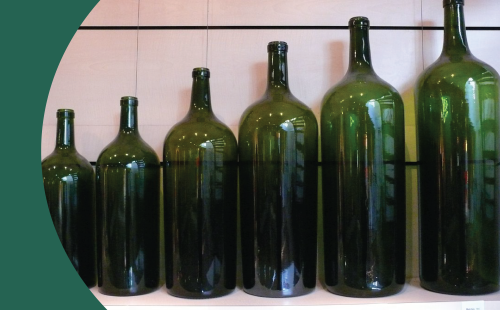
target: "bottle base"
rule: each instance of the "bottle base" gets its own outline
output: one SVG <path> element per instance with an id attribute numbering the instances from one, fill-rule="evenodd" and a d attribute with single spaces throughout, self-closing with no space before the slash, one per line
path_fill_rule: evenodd
<path id="1" fill-rule="evenodd" d="M 250 295 L 267 298 L 280 298 L 297 297 L 301 296 L 306 295 L 314 291 L 314 288 L 302 288 L 295 290 L 273 290 L 259 287 L 259 288 L 253 287 L 255 288 L 244 288 L 244 292 Z"/>
<path id="2" fill-rule="evenodd" d="M 346 286 L 327 286 L 327 290 L 332 293 L 338 295 L 346 297 L 361 298 L 371 298 L 384 297 L 394 295 L 402 291 L 404 285 L 400 284 L 395 284 L 397 285 L 392 285 L 378 290 L 372 289 L 367 288 L 363 289 L 354 288 Z"/>
<path id="3" fill-rule="evenodd" d="M 180 298 L 191 299 L 209 299 L 221 297 L 226 296 L 230 294 L 235 290 L 233 289 L 215 290 L 203 292 L 189 292 L 184 290 L 180 290 L 172 289 L 167 288 L 167 293 L 172 296 Z"/>
<path id="4" fill-rule="evenodd" d="M 446 283 L 442 281 L 430 282 L 421 280 L 420 283 L 421 287 L 429 291 L 442 294 L 455 295 L 481 295 L 488 294 L 496 292 L 500 290 L 500 285 L 496 284 L 491 284 L 478 287 L 461 287 Z"/>
<path id="5" fill-rule="evenodd" d="M 79 274 L 79 275 L 81 279 L 89 289 L 95 287 L 97 284 L 97 279 L 95 276 L 82 273 Z"/>
<path id="6" fill-rule="evenodd" d="M 110 296 L 123 297 L 136 296 L 148 294 L 153 292 L 157 290 L 158 288 L 159 287 L 149 288 L 142 288 L 138 290 L 122 289 L 118 289 L 114 288 L 112 289 L 100 287 L 98 287 L 98 290 L 101 294 Z"/>
<path id="7" fill-rule="evenodd" d="M 90 289 L 96 286 L 96 283 L 85 283 L 88 289 Z"/>

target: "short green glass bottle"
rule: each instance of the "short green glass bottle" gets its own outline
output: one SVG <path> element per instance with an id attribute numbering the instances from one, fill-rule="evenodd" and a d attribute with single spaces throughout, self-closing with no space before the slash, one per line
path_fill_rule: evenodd
<path id="1" fill-rule="evenodd" d="M 483 294 L 499 290 L 500 224 L 499 220 L 500 204 L 500 120 L 499 77 L 493 68 L 474 57 L 468 47 L 463 9 L 464 0 L 444 0 L 444 45 L 439 59 L 423 72 L 416 83 L 415 96 L 417 111 L 417 132 L 418 138 L 420 210 L 419 226 L 420 242 L 420 276 L 421 286 L 429 290 L 441 293 L 467 295 Z"/>
<path id="2" fill-rule="evenodd" d="M 329 90 L 324 97 L 321 112 L 322 166 L 325 278 L 327 289 L 336 294 L 353 297 L 377 297 L 391 295 L 402 290 L 405 280 L 405 153 L 404 128 L 404 106 L 400 95 L 393 87 L 377 76 L 372 67 L 369 40 L 369 20 L 365 17 L 354 17 L 349 20 L 350 38 L 350 60 L 347 72 L 342 81 Z"/>
<path id="3" fill-rule="evenodd" d="M 121 106 L 120 128 L 118 136 L 101 152 L 97 161 L 96 169 L 97 181 L 96 185 L 97 207 L 98 277 L 98 284 L 99 292 L 109 295 L 122 296 L 128 296 L 148 293 L 154 291 L 159 286 L 159 269 L 160 177 L 160 165 L 158 157 L 154 151 L 141 137 L 138 130 L 137 108 L 138 100 L 134 97 L 122 97 L 120 102 Z"/>
<path id="4" fill-rule="evenodd" d="M 164 144 L 163 170 L 164 192 L 166 286 L 169 294 L 179 297 L 192 298 L 206 298 L 222 296 L 232 292 L 236 284 L 237 164 L 237 142 L 231 130 L 216 118 L 212 111 L 209 85 L 210 71 L 206 68 L 196 68 L 192 70 L 193 83 L 190 109 L 186 117 L 174 126 L 167 135 Z"/>
<path id="5" fill-rule="evenodd" d="M 288 84 L 287 53 L 288 45 L 284 42 L 269 42 L 268 47 L 268 78 L 267 89 L 263 97 L 244 111 L 239 128 L 239 170 L 243 279 L 245 292 L 262 297 L 287 297 L 303 295 L 312 291 L 316 285 L 317 189 L 318 125 L 313 112 L 291 94 Z"/>
<path id="6" fill-rule="evenodd" d="M 42 170 L 44 189 L 51 217 L 58 236 L 65 251 L 78 274 L 89 288 L 95 286 L 96 280 L 96 272 L 95 257 L 96 253 L 95 234 L 94 174 L 94 170 L 88 161 L 76 151 L 74 139 L 74 111 L 70 109 L 58 109 L 57 114 L 57 129 L 56 146 L 53 152 L 42 161 Z"/>

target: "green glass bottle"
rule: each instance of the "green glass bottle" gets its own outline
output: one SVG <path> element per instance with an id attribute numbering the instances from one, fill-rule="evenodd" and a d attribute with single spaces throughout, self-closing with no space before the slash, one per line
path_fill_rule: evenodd
<path id="1" fill-rule="evenodd" d="M 327 289 L 336 294 L 353 297 L 378 297 L 394 294 L 402 290 L 405 280 L 405 171 L 404 104 L 397 90 L 377 76 L 372 67 L 369 40 L 369 20 L 365 17 L 354 17 L 349 20 L 350 38 L 350 60 L 347 72 L 343 79 L 325 94 L 321 111 L 321 126 L 323 203 L 325 278 Z"/>
<path id="2" fill-rule="evenodd" d="M 500 271 L 499 266 L 500 247 L 499 243 L 500 229 L 499 215 L 500 209 L 500 119 L 499 78 L 494 69 L 474 57 L 468 48 L 463 11 L 464 0 L 444 0 L 444 45 L 439 59 L 423 72 L 416 83 L 415 94 L 417 113 L 418 152 L 420 167 L 419 171 L 420 211 L 419 226 L 420 240 L 420 279 L 422 287 L 435 292 L 465 295 L 483 294 L 499 290 Z"/>
<path id="3" fill-rule="evenodd" d="M 42 171 L 44 187 L 48 206 L 52 220 L 58 236 L 65 251 L 78 274 L 89 288 L 95 286 L 96 280 L 96 272 L 95 257 L 96 253 L 95 238 L 95 215 L 94 192 L 94 170 L 88 161 L 76 151 L 74 139 L 74 111 L 70 109 L 58 109 L 57 114 L 57 131 L 56 146 L 53 152 L 42 161 Z"/>
<path id="4" fill-rule="evenodd" d="M 159 286 L 159 267 L 160 167 L 159 159 L 154 151 L 141 137 L 138 130 L 137 117 L 138 100 L 134 97 L 122 97 L 120 102 L 121 106 L 120 128 L 118 136 L 102 151 L 98 158 L 96 168 L 97 182 L 96 186 L 97 200 L 98 286 L 101 293 L 109 295 L 124 296 L 144 294 L 154 291 Z"/>
<path id="5" fill-rule="evenodd" d="M 316 285 L 317 191 L 318 128 L 315 116 L 311 110 L 292 95 L 288 85 L 287 52 L 288 45 L 284 42 L 269 42 L 268 47 L 268 78 L 267 89 L 263 97 L 244 111 L 239 128 L 239 156 L 240 168 L 239 173 L 241 228 L 244 290 L 249 294 L 266 297 L 287 297 L 303 295 L 312 291 Z"/>
<path id="6" fill-rule="evenodd" d="M 180 297 L 193 298 L 206 298 L 226 295 L 234 290 L 236 282 L 237 167 L 237 142 L 231 130 L 216 118 L 212 111 L 209 84 L 210 71 L 206 68 L 195 68 L 192 73 L 193 83 L 190 109 L 186 117 L 172 128 L 167 135 L 164 143 L 163 172 L 164 179 L 166 286 L 169 294 Z"/>

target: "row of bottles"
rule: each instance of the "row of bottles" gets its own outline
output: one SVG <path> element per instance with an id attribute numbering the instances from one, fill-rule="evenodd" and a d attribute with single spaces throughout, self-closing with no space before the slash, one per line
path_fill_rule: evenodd
<path id="1" fill-rule="evenodd" d="M 216 297 L 230 293 L 236 285 L 236 251 L 237 195 L 239 182 L 243 282 L 245 291 L 256 296 L 279 297 L 299 296 L 312 291 L 316 287 L 318 124 L 311 110 L 292 95 L 288 87 L 287 46 L 286 42 L 271 42 L 268 46 L 268 83 L 265 95 L 246 110 L 241 118 L 238 143 L 231 131 L 214 116 L 210 106 L 209 69 L 194 68 L 191 106 L 187 116 L 170 130 L 164 142 L 163 163 L 166 287 L 171 295 L 190 298 Z M 481 294 L 500 290 L 499 246 L 500 224 L 500 121 L 499 78 L 495 71 L 471 55 L 466 42 L 462 0 L 445 0 L 445 39 L 442 55 L 418 80 L 416 90 L 420 175 L 420 277 L 422 287 L 433 291 L 452 294 Z M 334 294 L 357 297 L 387 296 L 399 292 L 405 283 L 405 186 L 404 111 L 402 99 L 396 90 L 376 75 L 372 68 L 368 36 L 369 22 L 364 16 L 350 19 L 350 65 L 344 79 L 326 93 L 321 110 L 322 167 L 325 285 Z M 160 162 L 156 154 L 140 137 L 137 125 L 137 98 L 122 97 L 119 136 L 103 150 L 97 161 L 95 178 L 88 162 L 75 151 L 73 137 L 73 110 L 59 110 L 56 150 L 42 162 L 45 189 L 50 212 L 60 240 L 75 268 L 89 287 L 95 285 L 94 224 L 97 228 L 97 270 L 99 291 L 105 294 L 125 296 L 151 292 L 159 286 Z M 94 210 L 94 179 L 96 206 Z"/>

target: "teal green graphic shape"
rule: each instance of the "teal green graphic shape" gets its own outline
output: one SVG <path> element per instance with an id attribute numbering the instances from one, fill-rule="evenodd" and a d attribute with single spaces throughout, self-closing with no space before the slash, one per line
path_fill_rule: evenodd
<path id="1" fill-rule="evenodd" d="M 2 268 L 2 303 L 4 309 L 49 309 L 54 310 L 65 309 L 80 310 L 104 309 L 75 272 L 60 243 L 51 220 L 44 194 L 41 171 L 41 132 L 44 113 L 51 84 L 60 61 L 69 43 L 80 25 L 98 1 L 94 0 L 80 0 L 76 1 L 58 0 L 43 1 L 33 0 L 3 2 L 1 6 L 2 18 L 2 46 L 1 51 L 2 67 L 2 119 L 0 123 L 2 135 L 0 152 L 2 181 L 0 225 L 1 247 L 0 264 Z"/>

